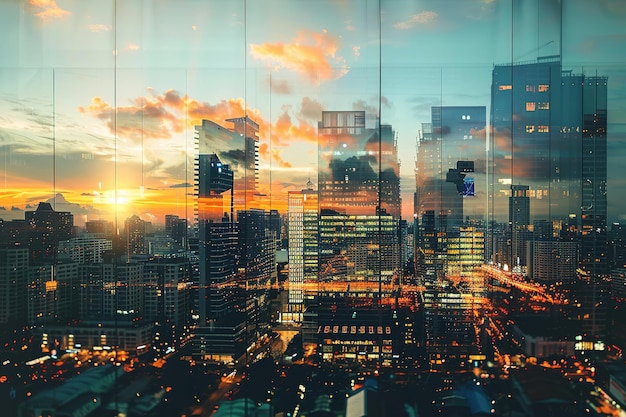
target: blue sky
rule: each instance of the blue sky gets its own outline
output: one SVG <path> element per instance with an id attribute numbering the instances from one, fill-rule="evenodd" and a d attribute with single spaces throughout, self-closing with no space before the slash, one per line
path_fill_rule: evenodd
<path id="1" fill-rule="evenodd" d="M 117 0 L 5 0 L 0 3 L 0 21 L 5 35 L 0 41 L 0 178 L 0 218 L 19 218 L 21 210 L 61 192 L 68 202 L 60 202 L 59 209 L 70 208 L 85 219 L 107 216 L 115 202 L 121 216 L 134 213 L 161 223 L 165 213 L 191 215 L 183 183 L 192 181 L 193 127 L 203 117 L 212 117 L 217 123 L 246 109 L 261 126 L 261 184 L 276 208 L 284 208 L 287 190 L 301 189 L 317 168 L 316 127 L 322 110 L 367 109 L 371 126 L 377 116 L 396 130 L 402 165 L 403 216 L 411 218 L 416 138 L 422 123 L 429 121 L 431 105 L 489 105 L 492 64 L 524 60 L 562 52 L 564 68 L 609 75 L 609 200 L 611 221 L 626 215 L 626 207 L 618 197 L 626 186 L 618 171 L 626 150 L 626 17 L 626 3 L 619 0 L 568 0 L 561 5 L 557 0 L 440 0 L 330 1 L 296 0 L 233 1 L 215 0 Z M 481 214 L 485 195 L 477 183 L 477 198 L 468 204 L 468 213 Z"/>

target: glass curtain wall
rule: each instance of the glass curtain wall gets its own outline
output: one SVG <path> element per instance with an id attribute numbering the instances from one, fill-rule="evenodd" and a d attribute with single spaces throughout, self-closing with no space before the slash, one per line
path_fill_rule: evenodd
<path id="1" fill-rule="evenodd" d="M 625 152 L 626 8 L 618 1 L 553 0 L 343 1 L 326 0 L 210 1 L 19 0 L 0 3 L 0 20 L 5 34 L 0 41 L 0 340 L 17 369 L 27 360 L 64 361 L 65 352 L 82 363 L 112 364 L 97 377 L 112 383 L 103 393 L 120 388 L 120 369 L 128 372 L 145 362 L 165 363 L 172 354 L 195 363 L 234 367 L 262 360 L 268 340 L 278 333 L 284 349 L 275 356 L 307 353 L 319 363 L 356 363 L 374 369 L 398 366 L 459 371 L 494 357 L 483 319 L 494 312 L 523 321 L 548 317 L 565 339 L 600 344 L 618 328 L 622 313 L 619 276 L 625 265 L 621 163 Z M 51 410 L 66 403 L 48 398 L 68 394 L 43 384 L 32 389 L 13 371 L 6 386 L 14 412 L 37 413 L 42 403 Z M 32 379 L 52 379 L 52 366 L 22 371 Z M 188 407 L 189 398 L 176 398 L 171 409 Z M 62 376 L 77 373 L 58 365 Z M 106 407 L 106 394 L 93 403 Z"/>

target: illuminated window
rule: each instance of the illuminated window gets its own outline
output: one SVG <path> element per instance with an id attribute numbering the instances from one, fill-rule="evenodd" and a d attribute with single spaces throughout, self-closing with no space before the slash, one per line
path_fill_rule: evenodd
<path id="1" fill-rule="evenodd" d="M 536 103 L 534 102 L 526 102 L 526 111 L 535 111 L 536 107 Z"/>
<path id="2" fill-rule="evenodd" d="M 543 110 L 548 110 L 550 107 L 550 103 L 548 102 L 539 102 L 537 105 L 538 109 Z"/>
<path id="3" fill-rule="evenodd" d="M 536 90 L 535 86 L 533 85 L 526 85 L 526 91 L 529 92 L 535 92 Z"/>
<path id="4" fill-rule="evenodd" d="M 538 88 L 538 92 L 545 92 L 549 91 L 549 85 L 547 84 L 539 84 Z"/>
<path id="5" fill-rule="evenodd" d="M 526 133 L 533 133 L 535 130 L 535 126 L 533 125 L 526 125 Z"/>
<path id="6" fill-rule="evenodd" d="M 537 129 L 539 133 L 545 133 L 549 132 L 549 126 L 545 125 L 539 125 Z"/>
<path id="7" fill-rule="evenodd" d="M 500 85 L 499 88 L 500 91 L 509 90 L 513 89 L 511 85 Z"/>

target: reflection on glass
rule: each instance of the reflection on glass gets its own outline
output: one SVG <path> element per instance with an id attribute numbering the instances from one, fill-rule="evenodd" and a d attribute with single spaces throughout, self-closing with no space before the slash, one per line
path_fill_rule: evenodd
<path id="1" fill-rule="evenodd" d="M 568 416 L 594 409 L 617 415 L 620 411 L 596 387 L 622 395 L 626 388 L 618 376 L 623 374 L 626 260 L 623 193 L 625 63 L 623 54 L 625 9 L 620 1 L 497 0 L 251 1 L 68 1 L 0 2 L 0 20 L 6 32 L 0 58 L 0 350 L 0 401 L 11 415 L 67 415 L 79 408 L 87 414 L 172 415 L 277 414 L 365 414 L 364 392 L 378 398 L 389 416 L 448 414 L 451 399 L 465 408 L 464 398 L 482 398 L 483 414 L 551 414 L 539 403 L 524 406 L 515 399 L 531 399 L 537 380 L 568 394 L 555 401 Z M 290 401 L 296 386 L 301 401 Z"/>

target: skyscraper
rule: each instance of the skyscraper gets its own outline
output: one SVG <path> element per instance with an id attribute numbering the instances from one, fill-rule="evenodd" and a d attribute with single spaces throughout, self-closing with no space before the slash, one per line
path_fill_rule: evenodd
<path id="1" fill-rule="evenodd" d="M 562 70 L 560 56 L 539 57 L 536 62 L 498 65 L 493 68 L 492 91 L 492 145 L 493 167 L 491 182 L 494 197 L 491 209 L 492 219 L 498 220 L 498 213 L 503 211 L 504 197 L 511 195 L 507 188 L 512 184 L 527 183 L 530 202 L 530 221 L 542 219 L 566 225 L 567 230 L 561 230 L 561 237 L 578 240 L 580 247 L 579 267 L 581 272 L 574 283 L 573 294 L 580 308 L 572 315 L 580 319 L 584 334 L 600 337 L 606 328 L 606 295 L 604 279 L 608 274 L 606 223 L 607 212 L 606 199 L 607 163 L 606 145 L 607 111 L 607 77 L 595 75 L 577 74 L 570 70 Z"/>
<path id="2" fill-rule="evenodd" d="M 196 126 L 197 154 L 195 178 L 195 187 L 198 198 L 197 207 L 199 249 L 199 269 L 198 300 L 199 318 L 194 341 L 194 354 L 197 358 L 224 361 L 233 360 L 245 349 L 246 331 L 248 320 L 246 299 L 238 312 L 234 308 L 234 298 L 228 285 L 235 283 L 238 277 L 238 268 L 241 262 L 250 263 L 254 262 L 256 242 L 243 236 L 242 243 L 238 243 L 240 232 L 235 216 L 241 212 L 242 219 L 247 219 L 249 212 L 255 205 L 258 175 L 258 124 L 246 116 L 225 120 L 233 124 L 231 128 L 226 128 L 212 121 L 203 120 L 201 126 Z M 258 227 L 257 223 L 244 221 L 245 227 L 244 235 Z M 245 259 L 241 258 L 241 249 L 246 253 Z M 265 236 L 265 228 L 263 224 L 263 231 L 257 231 Z"/>
<path id="3" fill-rule="evenodd" d="M 525 185 L 511 185 L 511 197 L 509 197 L 509 215 L 510 245 L 509 256 L 507 261 L 510 268 L 514 268 L 518 266 L 527 267 L 526 256 L 526 244 L 530 239 L 530 233 L 529 229 L 530 221 L 530 200 L 528 196 L 529 187 Z"/>
<path id="4" fill-rule="evenodd" d="M 418 141 L 416 163 L 416 201 L 415 214 L 419 220 L 428 210 L 435 213 L 435 226 L 440 229 L 459 227 L 464 223 L 464 209 L 465 197 L 474 197 L 474 183 L 483 181 L 473 181 L 477 175 L 484 176 L 486 164 L 485 142 L 486 134 L 486 108 L 482 106 L 437 106 L 431 108 L 431 123 L 423 124 Z M 481 209 L 477 205 L 469 211 L 474 215 L 482 215 Z"/>
<path id="5" fill-rule="evenodd" d="M 302 322 L 302 313 L 304 309 L 305 291 L 305 283 L 317 287 L 318 265 L 318 194 L 309 180 L 306 189 L 298 191 L 289 191 L 288 198 L 289 274 L 289 290 L 287 308 L 282 313 L 282 321 L 293 322 Z"/>
<path id="6" fill-rule="evenodd" d="M 366 126 L 366 111 L 324 111 L 318 126 L 319 164 L 318 176 L 320 221 L 319 232 L 319 256 L 320 280 L 367 281 L 389 282 L 392 276 L 401 266 L 399 240 L 400 201 L 399 166 L 395 135 L 390 125 L 380 125 L 377 120 L 374 127 Z"/>
<path id="7" fill-rule="evenodd" d="M 494 204 L 493 215 L 504 209 L 504 198 L 510 195 L 508 188 L 511 184 L 523 183 L 529 185 L 528 196 L 532 202 L 531 218 L 554 219 L 567 219 L 570 214 L 576 214 L 579 219 L 582 212 L 597 219 L 606 219 L 606 100 L 607 77 L 574 74 L 571 70 L 562 70 L 560 56 L 539 57 L 536 62 L 496 65 L 493 70 L 492 89 L 492 135 Z"/>
<path id="8" fill-rule="evenodd" d="M 365 111 L 324 111 L 318 126 L 319 164 L 319 184 L 320 210 L 329 209 L 341 213 L 359 215 L 375 215 L 381 212 L 400 218 L 399 166 L 395 134 L 390 125 L 378 125 L 372 128 L 367 128 Z"/>
<path id="9" fill-rule="evenodd" d="M 581 226 L 581 253 L 580 264 L 581 268 L 595 275 L 608 275 L 607 236 L 607 83 L 607 77 L 594 76 L 584 78 L 582 90 L 582 183 Z"/>
<path id="10" fill-rule="evenodd" d="M 183 249 L 187 249 L 188 241 L 187 231 L 188 225 L 187 219 L 181 219 L 176 215 L 169 214 L 165 216 L 165 231 L 167 235 L 173 239 L 178 247 Z"/>
<path id="11" fill-rule="evenodd" d="M 141 219 L 136 215 L 134 215 L 125 220 L 125 237 L 127 254 L 128 258 L 132 255 L 148 254 L 146 239 L 146 221 Z"/>
<path id="12" fill-rule="evenodd" d="M 26 323 L 26 296 L 29 267 L 29 251 L 26 247 L 11 245 L 0 245 L 0 324 L 7 327 L 11 324 L 17 327 Z"/>
<path id="13" fill-rule="evenodd" d="M 25 211 L 25 219 L 28 226 L 29 246 L 31 253 L 31 260 L 36 263 L 44 263 L 48 261 L 52 261 L 56 255 L 59 241 L 71 239 L 74 235 L 73 215 L 69 212 L 59 212 L 52 209 L 51 203 L 41 202 L 35 211 Z"/>

